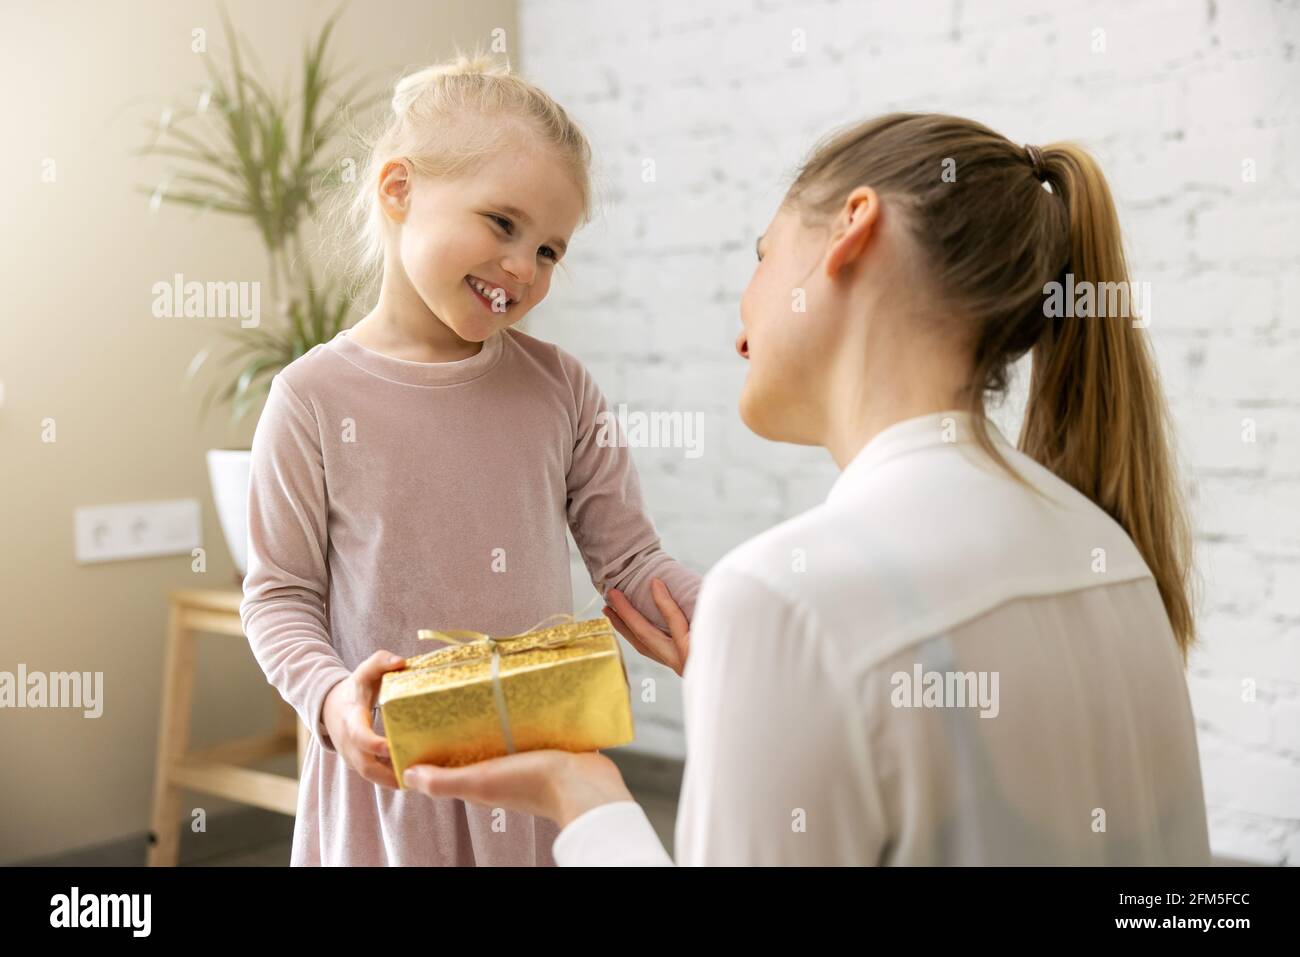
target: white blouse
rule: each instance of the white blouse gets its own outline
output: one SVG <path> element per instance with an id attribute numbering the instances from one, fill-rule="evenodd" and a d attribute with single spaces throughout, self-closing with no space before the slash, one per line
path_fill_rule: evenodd
<path id="1" fill-rule="evenodd" d="M 989 435 L 1029 485 L 1019 484 L 977 451 L 967 414 L 952 410 L 897 423 L 870 440 L 839 475 L 824 503 L 755 537 L 727 554 L 707 575 L 698 600 L 683 687 L 687 756 L 675 836 L 678 863 L 696 865 L 1209 864 L 1208 834 L 1195 732 L 1180 654 L 1150 571 L 1123 529 L 1086 497 L 1013 448 L 992 424 Z M 585 812 L 560 832 L 553 855 L 560 865 L 672 864 L 639 805 L 620 801 Z"/>

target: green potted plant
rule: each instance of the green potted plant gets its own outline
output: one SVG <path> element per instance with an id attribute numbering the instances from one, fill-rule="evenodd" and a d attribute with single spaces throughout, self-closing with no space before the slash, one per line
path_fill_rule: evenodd
<path id="1" fill-rule="evenodd" d="M 316 281 L 302 243 L 302 230 L 317 214 L 319 196 L 340 184 L 342 165 L 335 144 L 351 113 L 372 107 L 383 95 L 361 96 L 362 82 L 342 90 L 342 77 L 327 66 L 327 45 L 341 10 L 331 15 L 304 51 L 300 90 L 274 97 L 248 67 L 224 7 L 222 18 L 229 49 L 228 61 L 220 66 L 205 56 L 210 81 L 193 106 L 174 106 L 152 125 L 153 140 L 139 152 L 166 158 L 179 166 L 161 186 L 147 189 L 155 207 L 170 203 L 242 217 L 252 222 L 267 255 L 270 319 L 251 328 L 222 329 L 231 349 L 214 361 L 210 345 L 199 351 L 187 369 L 187 380 L 194 381 L 206 367 L 216 373 L 199 409 L 201 418 L 214 403 L 227 406 L 234 422 L 263 402 L 273 377 L 280 369 L 350 324 L 351 301 L 345 283 Z M 206 453 L 210 479 L 223 534 L 241 578 L 247 569 L 247 504 L 251 450 L 214 448 Z"/>

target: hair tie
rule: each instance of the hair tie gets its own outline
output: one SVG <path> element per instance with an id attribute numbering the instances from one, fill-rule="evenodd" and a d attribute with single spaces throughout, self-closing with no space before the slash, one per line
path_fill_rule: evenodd
<path id="1" fill-rule="evenodd" d="M 1043 166 L 1043 159 L 1041 151 L 1037 146 L 1025 144 L 1024 148 L 1032 165 L 1034 175 L 1041 181 L 1045 181 L 1045 172 Z"/>

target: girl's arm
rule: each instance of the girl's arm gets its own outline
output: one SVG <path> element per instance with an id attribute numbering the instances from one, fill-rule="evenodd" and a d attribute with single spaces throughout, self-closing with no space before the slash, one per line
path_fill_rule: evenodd
<path id="1" fill-rule="evenodd" d="M 326 604 L 328 592 L 327 541 L 327 502 L 319 431 L 312 412 L 279 373 L 272 380 L 266 404 L 256 428 L 252 446 L 248 518 L 248 566 L 241 609 L 242 625 L 255 657 L 270 682 L 327 750 L 335 749 L 321 720 L 323 700 L 332 688 L 351 674 L 330 642 Z"/>
<path id="2" fill-rule="evenodd" d="M 603 596 L 613 587 L 624 593 L 635 607 L 662 630 L 668 627 L 651 594 L 651 579 L 661 579 L 688 618 L 692 616 L 701 577 L 663 552 L 658 534 L 645 510 L 638 479 L 629 449 L 615 443 L 601 444 L 600 436 L 617 436 L 612 426 L 602 430 L 599 413 L 609 410 L 603 394 L 583 365 L 572 359 L 570 369 L 578 411 L 577 436 L 567 479 L 567 511 L 569 525 L 595 587 Z"/>

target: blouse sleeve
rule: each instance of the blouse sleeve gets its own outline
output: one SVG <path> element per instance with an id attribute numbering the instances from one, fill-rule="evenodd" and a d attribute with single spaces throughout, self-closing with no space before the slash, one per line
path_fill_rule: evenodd
<path id="1" fill-rule="evenodd" d="M 685 865 L 836 865 L 880 859 L 887 830 L 872 760 L 852 688 L 842 686 L 817 622 L 807 610 L 743 571 L 715 567 L 702 587 L 684 685 L 687 757 L 675 835 L 676 862 Z M 647 822 L 626 806 L 608 805 L 574 819 L 556 840 L 555 857 L 559 864 L 656 863 L 659 844 Z"/>
<path id="2" fill-rule="evenodd" d="M 575 818 L 557 837 L 553 846 L 553 857 L 559 866 L 673 866 L 672 862 L 640 805 L 633 801 L 621 801 L 598 806 Z"/>

